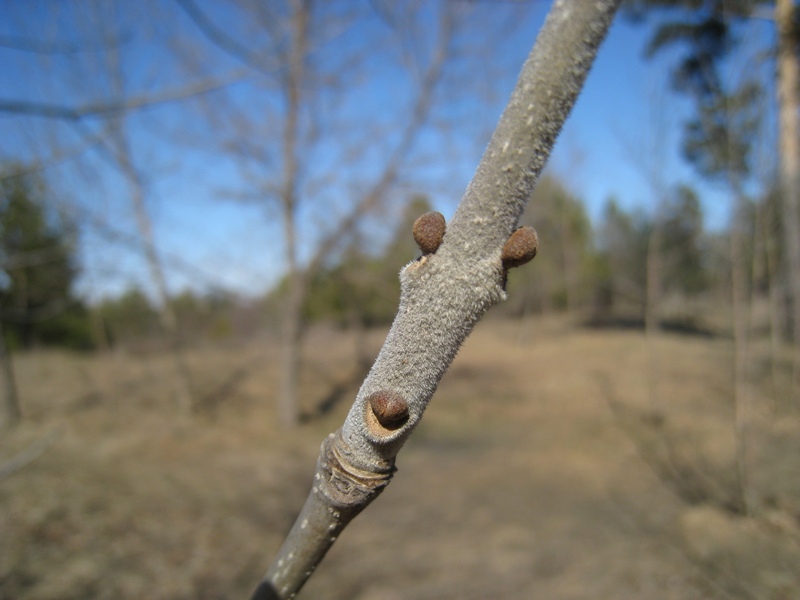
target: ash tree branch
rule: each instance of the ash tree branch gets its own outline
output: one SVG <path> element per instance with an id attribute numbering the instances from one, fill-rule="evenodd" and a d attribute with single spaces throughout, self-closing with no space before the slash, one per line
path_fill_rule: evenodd
<path id="1" fill-rule="evenodd" d="M 345 526 L 381 492 L 393 475 L 396 454 L 416 427 L 441 378 L 474 325 L 490 307 L 505 298 L 504 251 L 556 139 L 576 99 L 621 0 L 556 0 L 518 79 L 517 85 L 461 202 L 437 249 L 401 270 L 401 297 L 398 312 L 382 349 L 361 388 L 342 428 L 323 442 L 310 495 L 267 574 L 252 596 L 254 600 L 294 598 Z"/>

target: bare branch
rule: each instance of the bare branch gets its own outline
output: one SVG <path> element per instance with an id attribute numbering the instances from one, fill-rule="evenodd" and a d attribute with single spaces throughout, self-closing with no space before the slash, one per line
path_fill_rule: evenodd
<path id="1" fill-rule="evenodd" d="M 0 481 L 19 471 L 39 457 L 47 450 L 56 443 L 63 433 L 63 429 L 56 429 L 32 444 L 6 462 L 0 465 Z"/>
<path id="2" fill-rule="evenodd" d="M 620 1 L 600 0 L 591 3 L 556 0 L 519 78 L 518 83 L 465 195 L 436 252 L 406 266 L 401 272 L 400 308 L 380 354 L 360 390 L 342 428 L 323 442 L 311 493 L 269 572 L 252 597 L 258 599 L 294 597 L 346 525 L 381 492 L 393 476 L 395 456 L 419 421 L 440 380 L 465 338 L 489 307 L 505 298 L 502 250 L 511 235 L 562 126 L 573 105 Z"/>
<path id="3" fill-rule="evenodd" d="M 242 44 L 215 25 L 197 5 L 193 0 L 174 0 L 178 4 L 206 37 L 217 46 L 246 65 L 256 69 L 270 71 L 275 68 L 274 62 L 268 62 L 266 56 Z"/>
<path id="4" fill-rule="evenodd" d="M 448 55 L 448 48 L 452 40 L 453 26 L 450 14 L 445 6 L 445 11 L 442 16 L 441 35 L 430 64 L 423 76 L 419 93 L 412 109 L 410 118 L 398 144 L 392 152 L 380 177 L 352 208 L 339 224 L 337 228 L 321 241 L 305 272 L 313 273 L 319 265 L 347 235 L 351 233 L 364 215 L 376 206 L 396 179 L 400 164 L 411 149 L 419 132 L 429 115 L 435 89 L 442 76 L 442 71 Z"/>
<path id="5" fill-rule="evenodd" d="M 37 54 L 75 54 L 85 52 L 95 52 L 107 50 L 108 41 L 102 40 L 98 43 L 89 40 L 73 42 L 58 42 L 60 41 L 46 42 L 26 37 L 11 35 L 0 35 L 0 47 L 6 48 L 12 50 Z"/>
<path id="6" fill-rule="evenodd" d="M 61 105 L 22 100 L 0 99 L 0 112 L 72 121 L 78 121 L 85 118 L 103 116 L 133 111 L 187 99 L 217 90 L 242 80 L 252 72 L 243 68 L 234 70 L 223 77 L 211 77 L 194 82 L 188 85 L 151 94 L 143 94 L 118 101 L 89 103 L 78 107 L 70 107 Z"/>
<path id="7" fill-rule="evenodd" d="M 0 182 L 16 177 L 27 175 L 44 171 L 51 167 L 61 163 L 80 156 L 84 153 L 102 143 L 109 134 L 104 127 L 99 133 L 95 134 L 90 132 L 85 129 L 79 129 L 79 134 L 81 138 L 81 143 L 63 147 L 56 147 L 51 150 L 49 156 L 43 157 L 11 172 L 4 174 L 0 174 Z M 76 126 L 81 124 L 77 121 L 71 122 Z"/>

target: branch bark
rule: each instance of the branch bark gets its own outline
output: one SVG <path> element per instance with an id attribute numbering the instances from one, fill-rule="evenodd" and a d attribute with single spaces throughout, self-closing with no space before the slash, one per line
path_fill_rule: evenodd
<path id="1" fill-rule="evenodd" d="M 468 334 L 489 307 L 504 299 L 505 266 L 500 256 L 516 225 L 563 124 L 574 103 L 621 0 L 599 0 L 592 2 L 556 0 L 520 75 L 519 80 L 473 178 L 437 250 L 406 266 L 401 272 L 401 294 L 399 310 L 381 352 L 361 388 L 342 428 L 323 442 L 310 495 L 267 575 L 253 594 L 252 599 L 293 599 L 346 525 L 382 491 L 393 475 L 396 454 L 416 427 L 441 378 Z"/>

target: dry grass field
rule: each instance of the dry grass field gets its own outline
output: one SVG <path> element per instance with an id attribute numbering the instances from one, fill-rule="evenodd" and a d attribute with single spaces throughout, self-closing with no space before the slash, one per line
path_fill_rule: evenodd
<path id="1" fill-rule="evenodd" d="M 781 365 L 776 393 L 760 347 L 753 347 L 746 438 L 749 516 L 741 514 L 734 457 L 736 442 L 732 396 L 732 344 L 728 338 L 662 334 L 648 346 L 641 331 L 578 329 L 560 321 L 514 321 L 488 320 L 478 326 L 443 381 L 419 429 L 398 457 L 399 472 L 384 494 L 348 527 L 300 596 L 322 600 L 499 599 L 800 599 L 800 413 L 787 402 L 785 365 Z M 204 409 L 190 421 L 181 418 L 170 399 L 173 382 L 169 360 L 162 356 L 90 356 L 43 352 L 18 357 L 16 365 L 26 418 L 22 426 L 0 437 L 0 466 L 48 434 L 53 444 L 30 464 L 0 480 L 0 597 L 4 600 L 107 599 L 222 599 L 246 597 L 268 565 L 308 492 L 320 441 L 341 423 L 359 383 L 354 338 L 340 332 L 317 328 L 306 345 L 302 392 L 305 423 L 294 432 L 277 426 L 274 406 L 277 348 L 267 337 L 246 344 L 194 349 L 189 358 Z M 369 346 L 377 352 L 385 332 L 370 333 Z"/>

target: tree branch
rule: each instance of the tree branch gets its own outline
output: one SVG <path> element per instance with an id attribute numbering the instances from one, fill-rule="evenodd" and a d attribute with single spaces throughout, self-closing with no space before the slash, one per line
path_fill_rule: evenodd
<path id="1" fill-rule="evenodd" d="M 200 80 L 178 88 L 164 90 L 157 93 L 134 96 L 121 101 L 97 102 L 75 107 L 33 101 L 21 100 L 0 99 L 0 113 L 8 113 L 33 116 L 70 121 L 77 121 L 89 117 L 103 116 L 138 110 L 162 104 L 179 101 L 211 92 L 222 88 L 246 78 L 250 73 L 247 68 L 235 69 L 224 77 L 213 77 Z"/>
<path id="2" fill-rule="evenodd" d="M 441 378 L 474 325 L 490 306 L 504 299 L 505 267 L 501 256 L 565 120 L 572 107 L 621 0 L 574 1 L 556 0 L 532 51 L 522 69 L 517 85 L 462 201 L 437 250 L 406 266 L 401 272 L 400 308 L 379 356 L 361 388 L 342 428 L 323 442 L 311 493 L 268 573 L 254 593 L 253 600 L 293 598 L 346 525 L 377 496 L 389 482 L 395 469 L 395 456 L 418 423 Z"/>
<path id="3" fill-rule="evenodd" d="M 0 465 L 0 481 L 19 471 L 35 460 L 53 445 L 55 444 L 63 433 L 61 429 L 56 429 L 32 444 L 6 462 Z"/>
<path id="4" fill-rule="evenodd" d="M 400 138 L 399 142 L 390 155 L 380 176 L 371 187 L 355 204 L 332 232 L 323 239 L 304 270 L 307 277 L 314 273 L 326 258 L 356 227 L 363 215 L 374 209 L 383 199 L 387 191 L 396 180 L 401 163 L 413 147 L 419 133 L 429 116 L 436 86 L 440 81 L 454 33 L 452 19 L 446 8 L 442 18 L 441 32 L 430 64 L 423 75 L 419 91 L 412 108 L 409 120 Z"/>
<path id="5" fill-rule="evenodd" d="M 227 53 L 249 66 L 258 70 L 272 71 L 275 67 L 274 61 L 266 62 L 272 58 L 268 53 L 255 51 L 246 45 L 241 43 L 221 29 L 201 10 L 193 0 L 175 0 L 203 34 L 213 43 Z"/>

